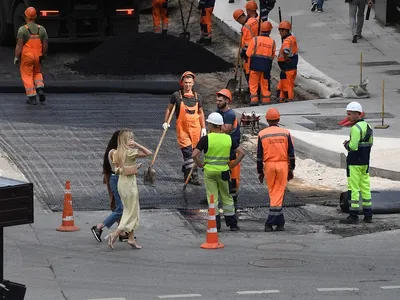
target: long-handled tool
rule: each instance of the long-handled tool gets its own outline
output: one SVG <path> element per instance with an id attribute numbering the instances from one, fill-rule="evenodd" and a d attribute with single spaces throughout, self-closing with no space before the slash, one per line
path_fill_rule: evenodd
<path id="1" fill-rule="evenodd" d="M 155 175 L 156 173 L 153 167 L 154 164 L 159 151 L 168 129 L 168 127 L 166 127 L 163 132 L 158 145 L 155 152 L 152 160 L 148 169 L 144 171 L 144 184 L 147 185 L 154 185 L 155 179 Z M 169 126 L 170 123 L 172 118 L 175 111 L 176 105 L 174 105 L 171 111 L 167 122 Z"/>
<path id="2" fill-rule="evenodd" d="M 226 87 L 226 89 L 228 89 L 233 93 L 235 90 L 238 84 L 237 76 L 238 74 L 240 59 L 241 44 L 242 38 L 242 34 L 239 40 L 239 43 L 237 57 L 236 65 L 235 70 L 235 74 L 234 78 L 230 79 L 227 84 Z"/>
<path id="3" fill-rule="evenodd" d="M 196 165 L 194 162 L 193 165 L 186 179 L 183 187 L 183 190 L 184 192 L 189 182 L 193 172 L 196 166 Z"/>
<path id="4" fill-rule="evenodd" d="M 282 22 L 282 18 L 281 9 L 279 6 L 278 10 L 279 16 L 279 22 Z"/>
<path id="5" fill-rule="evenodd" d="M 194 4 L 194 1 L 196 0 L 192 0 L 191 6 L 190 8 L 188 17 L 186 23 L 184 33 L 187 34 L 187 39 L 190 40 L 190 32 L 187 31 L 190 20 L 191 17 Z"/>
<path id="6" fill-rule="evenodd" d="M 181 5 L 181 0 L 179 0 L 179 5 L 181 17 L 183 31 L 184 32 L 180 33 L 179 37 L 181 38 L 188 39 L 189 41 L 190 37 L 190 33 L 186 31 L 185 23 L 185 19 L 183 14 L 182 3 Z"/>
<path id="7" fill-rule="evenodd" d="M 384 122 L 385 111 L 384 104 L 384 90 L 385 86 L 384 83 L 384 79 L 382 82 L 382 110 L 381 115 L 382 121 L 381 125 L 377 125 L 373 128 L 378 129 L 385 129 L 389 128 L 389 125 L 385 125 Z"/>

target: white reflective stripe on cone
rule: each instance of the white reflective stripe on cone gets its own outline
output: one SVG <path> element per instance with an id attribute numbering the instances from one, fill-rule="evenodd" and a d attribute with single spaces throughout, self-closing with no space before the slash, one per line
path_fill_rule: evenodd
<path id="1" fill-rule="evenodd" d="M 215 228 L 209 228 L 211 229 L 207 229 L 207 233 L 217 233 L 217 229 Z"/>
<path id="2" fill-rule="evenodd" d="M 215 208 L 215 204 L 209 204 L 209 208 Z"/>
<path id="3" fill-rule="evenodd" d="M 73 216 L 67 216 L 64 218 L 61 219 L 64 221 L 73 221 Z"/>
<path id="4" fill-rule="evenodd" d="M 209 215 L 208 218 L 208 220 L 216 220 L 216 216 L 214 214 L 213 216 Z"/>

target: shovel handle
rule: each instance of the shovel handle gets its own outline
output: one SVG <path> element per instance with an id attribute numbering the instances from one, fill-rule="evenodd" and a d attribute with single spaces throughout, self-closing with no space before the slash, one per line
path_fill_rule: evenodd
<path id="1" fill-rule="evenodd" d="M 189 181 L 195 167 L 195 165 L 194 163 L 186 179 L 184 184 L 184 188 L 188 185 Z"/>
<path id="2" fill-rule="evenodd" d="M 241 31 L 241 35 L 240 35 L 238 48 L 237 59 L 236 63 L 235 76 L 234 78 L 236 81 L 238 72 L 239 67 L 240 57 L 241 46 L 242 38 L 243 33 Z"/>
<path id="3" fill-rule="evenodd" d="M 181 17 L 183 29 L 185 30 L 184 16 L 183 13 L 182 7 L 181 0 L 179 0 L 179 5 Z"/>
<path id="4" fill-rule="evenodd" d="M 154 164 L 155 160 L 157 156 L 163 141 L 165 137 L 166 133 L 168 129 L 168 127 L 163 131 L 163 132 L 157 147 L 150 165 L 150 169 Z M 168 125 L 170 124 L 172 118 L 175 111 L 176 105 L 177 104 L 175 104 L 172 109 L 168 118 L 168 122 L 167 120 Z"/>
<path id="5" fill-rule="evenodd" d="M 186 24 L 184 31 L 187 32 L 188 25 L 191 17 L 192 11 L 194 5 L 194 1 L 196 0 L 192 0 L 192 1 L 189 13 Z"/>

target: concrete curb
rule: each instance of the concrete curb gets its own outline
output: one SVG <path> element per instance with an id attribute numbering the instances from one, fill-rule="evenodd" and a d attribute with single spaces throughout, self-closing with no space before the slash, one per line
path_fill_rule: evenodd
<path id="1" fill-rule="evenodd" d="M 97 92 L 120 93 L 140 93 L 163 94 L 171 94 L 180 88 L 179 83 L 175 81 L 145 80 L 73 80 L 63 81 L 45 81 L 45 89 L 46 93 L 92 93 Z M 25 93 L 23 85 L 21 81 L 13 81 L 0 81 L 0 93 Z"/>

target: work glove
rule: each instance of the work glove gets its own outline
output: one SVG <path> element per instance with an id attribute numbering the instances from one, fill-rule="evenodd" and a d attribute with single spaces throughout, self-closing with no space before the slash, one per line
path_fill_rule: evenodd
<path id="1" fill-rule="evenodd" d="M 258 176 L 259 182 L 262 184 L 264 181 L 264 173 L 260 173 Z"/>
<path id="2" fill-rule="evenodd" d="M 347 141 L 344 141 L 343 146 L 344 146 L 347 151 L 348 149 L 348 145 L 350 141 L 349 140 L 345 140 Z"/>
<path id="3" fill-rule="evenodd" d="M 14 59 L 14 63 L 13 61 L 14 65 L 19 65 L 20 63 L 20 59 L 16 57 Z"/>
<path id="4" fill-rule="evenodd" d="M 201 131 L 201 137 L 206 136 L 207 135 L 207 131 L 206 128 L 202 128 Z"/>
<path id="5" fill-rule="evenodd" d="M 165 130 L 171 126 L 166 122 L 165 121 L 162 125 L 162 128 Z"/>

